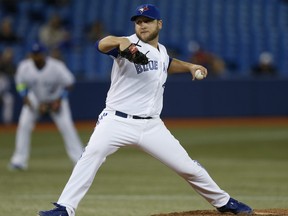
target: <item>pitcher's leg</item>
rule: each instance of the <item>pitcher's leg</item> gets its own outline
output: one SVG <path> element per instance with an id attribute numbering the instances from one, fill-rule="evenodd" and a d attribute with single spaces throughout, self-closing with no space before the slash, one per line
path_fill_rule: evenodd
<path id="1" fill-rule="evenodd" d="M 17 127 L 16 138 L 15 150 L 11 159 L 11 165 L 13 165 L 18 166 L 23 168 L 27 168 L 28 164 L 29 154 L 30 156 L 30 150 L 31 134 L 34 127 L 37 116 L 37 114 L 32 112 L 28 106 L 24 106 L 22 109 L 19 119 L 19 122 Z"/>
<path id="2" fill-rule="evenodd" d="M 194 189 L 210 203 L 216 207 L 220 207 L 226 204 L 230 197 L 225 191 L 221 190 L 217 184 L 213 180 L 206 171 L 198 162 L 191 159 L 186 151 L 168 130 L 162 122 L 157 124 L 151 125 L 151 128 L 144 134 L 140 144 L 140 146 L 143 150 L 151 155 L 172 169 L 185 179 Z"/>
<path id="3" fill-rule="evenodd" d="M 103 119 L 102 119 L 95 129 L 92 135 L 84 152 L 74 168 L 73 172 L 62 193 L 57 203 L 66 207 L 67 207 L 70 216 L 74 216 L 77 207 L 79 203 L 87 192 L 90 187 L 99 168 L 108 156 L 118 150 L 120 147 L 125 145 L 122 139 L 123 134 L 127 133 L 120 121 L 115 121 L 107 116 Z M 100 120 L 103 116 L 99 118 Z"/>

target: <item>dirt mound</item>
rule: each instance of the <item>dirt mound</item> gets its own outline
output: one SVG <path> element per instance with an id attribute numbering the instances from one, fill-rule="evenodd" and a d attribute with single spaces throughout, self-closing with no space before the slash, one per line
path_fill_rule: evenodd
<path id="1" fill-rule="evenodd" d="M 208 216 L 231 215 L 235 215 L 230 213 L 224 214 L 217 212 L 219 211 L 213 210 L 196 210 L 196 211 L 178 212 L 170 213 L 166 214 L 162 214 L 152 215 L 153 216 L 205 216 L 203 215 Z M 256 210 L 258 209 L 254 210 L 254 214 L 252 215 L 258 216 L 262 215 L 275 216 L 288 216 L 288 209 L 262 209 Z"/>

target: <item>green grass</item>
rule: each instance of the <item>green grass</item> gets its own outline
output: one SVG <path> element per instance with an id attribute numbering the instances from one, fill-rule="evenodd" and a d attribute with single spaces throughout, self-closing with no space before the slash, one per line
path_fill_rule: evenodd
<path id="1" fill-rule="evenodd" d="M 254 209 L 277 208 L 287 208 L 288 198 L 288 125 L 258 126 L 243 125 L 239 126 L 211 126 L 198 128 L 194 125 L 190 127 L 172 128 L 171 132 L 177 137 L 193 159 L 197 159 L 207 170 L 220 187 L 228 192 L 232 196 L 251 205 Z M 77 215 L 94 216 L 145 216 L 158 213 L 163 213 L 201 209 L 213 209 L 210 205 L 192 189 L 178 176 L 159 162 L 142 152 L 131 148 L 123 148 L 108 158 L 99 171 L 88 193 L 81 202 L 77 211 Z M 14 148 L 15 131 L 0 132 L 0 207 L 1 215 L 17 216 L 22 215 L 28 216 L 35 215 L 40 210 L 53 208 L 50 203 L 57 200 L 72 171 L 72 165 L 65 152 L 61 137 L 57 131 L 50 130 L 44 131 L 37 130 L 33 133 L 32 142 L 32 148 L 29 171 L 23 172 L 10 172 L 6 168 Z M 93 128 L 78 130 L 84 143 L 88 141 Z"/>

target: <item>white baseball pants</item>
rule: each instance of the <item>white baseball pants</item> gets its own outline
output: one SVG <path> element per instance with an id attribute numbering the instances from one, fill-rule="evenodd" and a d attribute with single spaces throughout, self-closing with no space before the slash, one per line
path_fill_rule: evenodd
<path id="1" fill-rule="evenodd" d="M 117 151 L 120 147 L 129 146 L 135 146 L 143 150 L 169 167 L 181 176 L 201 195 L 210 203 L 216 207 L 220 207 L 226 204 L 230 197 L 227 193 L 219 188 L 206 171 L 197 161 L 192 160 L 184 149 L 169 131 L 160 118 L 156 118 L 147 120 L 141 119 L 124 118 L 115 115 L 113 111 L 106 111 L 104 110 L 99 117 L 97 125 L 82 156 L 75 166 L 71 176 L 64 189 L 57 203 L 66 207 L 70 216 L 74 216 L 76 208 L 81 200 L 87 192 L 90 187 L 99 168 L 106 159 L 106 157 Z"/>
<path id="2" fill-rule="evenodd" d="M 31 134 L 36 122 L 38 118 L 38 111 L 34 111 L 26 105 L 24 105 L 21 112 L 17 129 L 16 138 L 16 147 L 13 155 L 11 159 L 11 164 L 18 165 L 27 168 L 30 154 Z M 64 140 L 66 150 L 70 158 L 75 165 L 83 152 L 83 147 L 80 139 L 74 126 L 71 115 L 70 107 L 67 99 L 63 99 L 61 102 L 61 107 L 59 113 L 51 113 L 51 118 L 55 123 L 61 134 Z"/>

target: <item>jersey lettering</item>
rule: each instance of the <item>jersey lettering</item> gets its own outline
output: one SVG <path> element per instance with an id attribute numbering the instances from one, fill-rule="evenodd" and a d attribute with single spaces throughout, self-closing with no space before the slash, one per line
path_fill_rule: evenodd
<path id="1" fill-rule="evenodd" d="M 158 62 L 156 61 L 149 61 L 149 63 L 145 65 L 135 64 L 134 64 L 138 75 L 139 74 L 145 72 L 151 71 L 154 70 L 158 70 Z"/>

